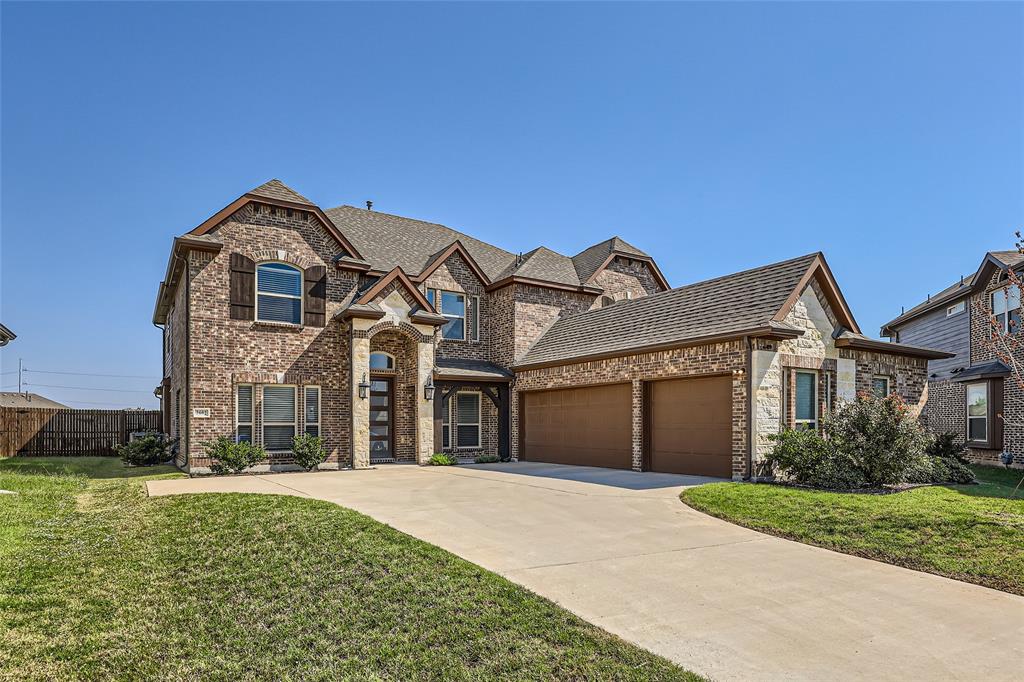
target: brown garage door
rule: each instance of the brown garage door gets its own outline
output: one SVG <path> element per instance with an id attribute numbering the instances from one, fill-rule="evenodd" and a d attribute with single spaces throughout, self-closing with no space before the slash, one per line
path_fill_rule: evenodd
<path id="1" fill-rule="evenodd" d="M 631 388 L 628 383 L 529 393 L 524 394 L 523 427 L 523 459 L 530 461 L 631 469 Z"/>
<path id="2" fill-rule="evenodd" d="M 651 383 L 650 404 L 651 467 L 652 471 L 723 477 L 731 477 L 732 405 L 732 379 L 728 376 L 658 381 Z"/>

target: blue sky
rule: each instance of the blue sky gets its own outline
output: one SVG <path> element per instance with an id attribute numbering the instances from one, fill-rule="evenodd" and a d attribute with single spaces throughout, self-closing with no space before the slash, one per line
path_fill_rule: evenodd
<path id="1" fill-rule="evenodd" d="M 818 250 L 824 251 L 864 331 L 874 336 L 883 322 L 977 267 L 985 250 L 1012 246 L 1012 231 L 1024 227 L 1024 5 L 971 3 L 617 4 L 115 4 L 2 3 L 0 319 L 20 336 L 0 353 L 0 386 L 9 391 L 22 357 L 32 390 L 76 406 L 157 405 L 149 393 L 160 377 L 160 334 L 149 321 L 171 242 L 245 191 L 275 176 L 325 207 L 373 199 L 379 210 L 441 222 L 516 252 L 544 245 L 570 255 L 614 233 L 651 252 L 674 286 Z M 112 377 L 42 374 L 41 370 L 129 376 Z"/>

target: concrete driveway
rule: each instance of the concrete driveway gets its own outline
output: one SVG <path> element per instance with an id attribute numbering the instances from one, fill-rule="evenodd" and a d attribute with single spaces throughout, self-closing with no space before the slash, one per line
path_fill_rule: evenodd
<path id="1" fill-rule="evenodd" d="M 681 489 L 710 479 L 528 463 L 509 464 L 427 468 L 393 465 L 373 470 L 149 481 L 150 495 L 202 492 L 250 492 L 308 496 L 350 507 L 510 578 L 615 634 L 716 680 L 832 680 L 836 679 L 1019 680 L 1024 652 L 1024 598 L 763 535 L 695 512 L 677 500 Z"/>

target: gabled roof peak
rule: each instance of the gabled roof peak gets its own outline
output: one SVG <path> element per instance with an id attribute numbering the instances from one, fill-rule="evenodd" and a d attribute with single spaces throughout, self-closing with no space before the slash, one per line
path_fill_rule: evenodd
<path id="1" fill-rule="evenodd" d="M 286 185 L 277 178 L 268 181 L 248 192 L 247 194 L 313 206 L 313 202 Z"/>

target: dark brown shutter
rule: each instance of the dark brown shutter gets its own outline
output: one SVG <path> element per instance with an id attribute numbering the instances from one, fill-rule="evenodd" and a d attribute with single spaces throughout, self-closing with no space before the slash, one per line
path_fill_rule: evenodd
<path id="1" fill-rule="evenodd" d="M 239 253 L 231 253 L 230 258 L 230 318 L 240 320 L 253 320 L 255 316 L 255 262 Z"/>
<path id="2" fill-rule="evenodd" d="M 306 269 L 304 273 L 305 285 L 305 310 L 304 321 L 306 326 L 324 327 L 326 318 L 326 266 L 314 266 Z"/>

